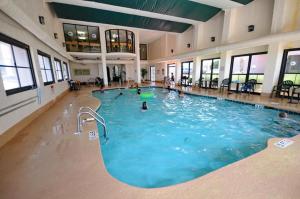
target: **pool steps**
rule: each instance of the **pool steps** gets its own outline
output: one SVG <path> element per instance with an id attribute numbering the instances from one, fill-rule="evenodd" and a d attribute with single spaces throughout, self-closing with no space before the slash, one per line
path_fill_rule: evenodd
<path id="1" fill-rule="evenodd" d="M 106 123 L 103 117 L 96 112 L 92 109 L 89 107 L 80 107 L 80 108 L 77 115 L 77 132 L 74 134 L 80 135 L 82 131 L 82 127 L 84 123 L 82 119 L 81 118 L 82 115 L 88 115 L 95 119 L 103 128 L 104 132 L 104 137 L 107 141 L 108 137 L 106 126 Z"/>

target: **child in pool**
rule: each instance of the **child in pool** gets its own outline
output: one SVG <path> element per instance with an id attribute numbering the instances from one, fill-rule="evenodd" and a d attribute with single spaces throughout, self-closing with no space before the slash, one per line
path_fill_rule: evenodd
<path id="1" fill-rule="evenodd" d="M 142 104 L 142 108 L 141 108 L 143 112 L 147 110 L 148 110 L 147 104 L 145 100 Z"/>
<path id="2" fill-rule="evenodd" d="M 177 95 L 181 98 L 185 96 L 184 95 L 183 91 L 180 90 L 178 91 L 179 95 Z"/>
<path id="3" fill-rule="evenodd" d="M 137 94 L 140 95 L 141 93 L 141 89 L 139 87 L 137 90 Z"/>

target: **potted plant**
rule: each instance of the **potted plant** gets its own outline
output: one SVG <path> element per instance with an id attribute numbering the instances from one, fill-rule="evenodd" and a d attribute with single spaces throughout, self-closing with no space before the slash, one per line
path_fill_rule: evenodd
<path id="1" fill-rule="evenodd" d="M 147 69 L 143 68 L 141 70 L 141 74 L 143 81 L 148 72 Z"/>

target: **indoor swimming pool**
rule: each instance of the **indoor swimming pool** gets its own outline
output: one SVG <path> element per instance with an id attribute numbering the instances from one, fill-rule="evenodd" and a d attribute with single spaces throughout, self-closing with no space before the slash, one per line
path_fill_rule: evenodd
<path id="1" fill-rule="evenodd" d="M 103 93 L 94 92 L 94 96 L 100 100 L 102 105 L 98 112 L 105 118 L 110 139 L 104 144 L 102 128 L 99 126 L 102 156 L 107 170 L 113 177 L 129 185 L 146 188 L 155 188 L 173 185 L 191 180 L 258 152 L 266 148 L 267 140 L 274 137 L 292 137 L 300 132 L 299 122 L 300 116 L 295 114 L 289 114 L 289 119 L 282 119 L 278 117 L 279 110 L 263 108 L 231 101 L 207 97 L 190 95 L 186 95 L 179 99 L 177 91 L 170 91 L 160 88 L 142 88 L 142 92 L 153 93 L 153 96 L 149 95 L 146 99 L 137 94 L 135 90 L 123 89 L 108 90 Z M 141 107 L 145 100 L 149 110 L 142 112 Z M 124 95 L 119 95 L 120 91 Z"/>

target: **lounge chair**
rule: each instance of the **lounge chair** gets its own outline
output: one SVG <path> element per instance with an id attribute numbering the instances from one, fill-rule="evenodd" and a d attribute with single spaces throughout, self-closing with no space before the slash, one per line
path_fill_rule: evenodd
<path id="1" fill-rule="evenodd" d="M 229 86 L 229 79 L 227 78 L 225 79 L 223 79 L 220 86 L 220 93 L 222 91 L 223 93 L 224 89 L 224 88 L 228 88 Z"/>
<path id="2" fill-rule="evenodd" d="M 257 83 L 257 80 L 253 79 L 248 80 L 247 82 L 242 85 L 241 91 L 250 93 L 255 91 L 255 87 Z"/>
<path id="3" fill-rule="evenodd" d="M 288 97 L 290 97 L 290 90 L 293 86 L 294 85 L 293 81 L 289 80 L 285 80 L 287 81 L 284 81 L 280 84 L 276 86 L 274 86 L 270 96 L 271 98 L 273 97 L 273 93 L 275 92 L 279 94 L 283 93 L 284 94 L 280 96 L 283 97 L 284 97 L 287 92 Z"/>
<path id="4" fill-rule="evenodd" d="M 219 78 L 214 78 L 211 82 L 211 88 L 218 88 L 218 82 Z"/>
<path id="5" fill-rule="evenodd" d="M 290 97 L 290 103 L 292 103 L 294 98 L 295 98 L 298 100 L 298 104 L 300 100 L 300 87 L 294 87 L 292 91 L 292 93 Z M 296 97 L 295 96 L 296 94 Z"/>

